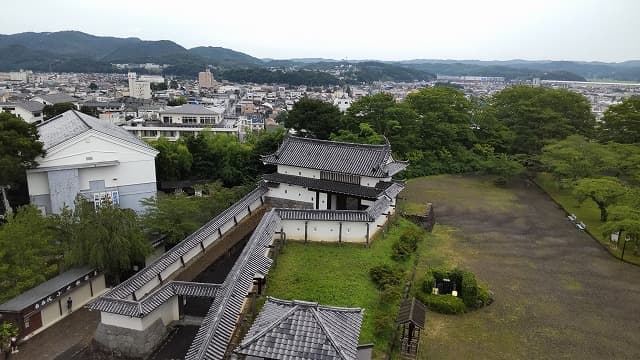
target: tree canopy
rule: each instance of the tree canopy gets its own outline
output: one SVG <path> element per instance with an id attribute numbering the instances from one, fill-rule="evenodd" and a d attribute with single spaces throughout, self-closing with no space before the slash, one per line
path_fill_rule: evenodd
<path id="1" fill-rule="evenodd" d="M 35 125 L 27 123 L 18 117 L 7 112 L 2 112 L 0 115 L 0 170 L 0 186 L 12 185 L 21 182 L 25 182 L 25 170 L 32 168 L 37 166 L 36 157 L 45 155 L 42 142 L 39 141 L 39 137 L 37 129 Z"/>
<path id="2" fill-rule="evenodd" d="M 513 140 L 508 145 L 509 152 L 513 154 L 539 154 L 547 141 L 563 139 L 570 135 L 576 134 L 588 137 L 593 135 L 595 123 L 595 119 L 591 111 L 590 104 L 584 96 L 568 90 L 526 86 L 513 86 L 500 91 L 491 98 L 491 105 L 494 109 L 496 118 L 508 127 L 514 134 Z"/>
<path id="3" fill-rule="evenodd" d="M 609 177 L 605 177 L 601 178 L 587 178 L 579 180 L 573 190 L 578 199 L 582 201 L 586 199 L 590 199 L 595 202 L 600 210 L 600 217 L 602 222 L 606 222 L 608 218 L 607 208 L 615 203 L 619 200 L 627 193 L 627 189 L 625 187 L 618 179 Z"/>
<path id="4" fill-rule="evenodd" d="M 340 129 L 341 114 L 340 110 L 332 104 L 319 100 L 307 98 L 305 97 L 296 102 L 292 110 L 283 115 L 285 127 L 296 130 L 300 136 L 308 137 L 312 137 L 325 140 L 329 139 L 331 134 L 336 132 Z"/>
<path id="5" fill-rule="evenodd" d="M 78 110 L 74 104 L 72 103 L 59 103 L 57 104 L 44 106 L 43 110 L 43 114 L 45 119 L 49 119 L 65 112 L 69 110 Z"/>
<path id="6" fill-rule="evenodd" d="M 104 204 L 96 208 L 93 204 L 79 197 L 76 201 L 74 210 L 64 209 L 61 214 L 55 217 L 56 226 L 59 238 L 63 241 L 65 252 L 64 259 L 66 264 L 71 266 L 82 265 L 87 265 L 101 269 L 113 277 L 117 284 L 120 280 L 121 274 L 131 269 L 134 264 L 144 264 L 145 257 L 151 250 L 150 244 L 139 225 L 137 215 L 133 210 L 117 208 L 109 204 Z"/>
<path id="7" fill-rule="evenodd" d="M 611 141 L 626 144 L 640 144 L 640 96 L 635 96 L 624 99 L 621 103 L 609 106 L 603 115 L 602 122 L 599 131 L 599 138 L 603 141 Z"/>
<path id="8" fill-rule="evenodd" d="M 19 208 L 14 215 L 8 217 L 5 224 L 0 226 L 0 303 L 18 295 L 23 292 L 56 275 L 59 269 L 58 264 L 62 250 L 58 243 L 54 241 L 55 237 L 50 219 L 43 217 L 38 209 L 31 206 L 24 206 Z"/>

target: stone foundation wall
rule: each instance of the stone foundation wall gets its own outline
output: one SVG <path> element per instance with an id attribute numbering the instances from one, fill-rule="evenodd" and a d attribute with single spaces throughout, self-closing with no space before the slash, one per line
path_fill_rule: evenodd
<path id="1" fill-rule="evenodd" d="M 415 215 L 401 214 L 406 218 L 411 221 L 417 224 L 426 230 L 430 232 L 432 231 L 435 224 L 435 215 L 432 203 L 427 203 L 427 207 L 423 215 Z"/>
<path id="2" fill-rule="evenodd" d="M 144 359 L 160 344 L 168 333 L 168 329 L 163 323 L 161 319 L 158 319 L 144 331 L 135 330 L 99 323 L 94 338 L 94 342 L 100 351 L 108 353 L 116 356 L 137 359 Z"/>

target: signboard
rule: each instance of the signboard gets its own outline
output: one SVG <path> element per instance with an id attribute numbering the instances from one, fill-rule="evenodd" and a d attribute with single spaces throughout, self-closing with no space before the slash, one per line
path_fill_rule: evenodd
<path id="1" fill-rule="evenodd" d="M 93 194 L 94 196 L 94 205 L 96 208 L 101 206 L 104 204 L 111 204 L 115 206 L 119 205 L 119 195 L 118 191 L 108 191 L 106 192 L 98 192 Z"/>

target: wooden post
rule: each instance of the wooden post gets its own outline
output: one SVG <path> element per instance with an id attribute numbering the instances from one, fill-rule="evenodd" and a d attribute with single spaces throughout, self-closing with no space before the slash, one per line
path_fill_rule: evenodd
<path id="1" fill-rule="evenodd" d="M 342 241 L 342 225 L 343 225 L 341 221 L 339 224 L 339 243 L 343 242 Z"/>
<path id="2" fill-rule="evenodd" d="M 366 226 L 366 244 L 368 248 L 369 245 L 369 241 L 370 231 L 369 227 L 370 229 L 370 225 L 367 221 Z"/>
<path id="3" fill-rule="evenodd" d="M 305 221 L 305 235 L 304 239 L 305 243 L 307 242 L 308 238 L 308 221 Z"/>

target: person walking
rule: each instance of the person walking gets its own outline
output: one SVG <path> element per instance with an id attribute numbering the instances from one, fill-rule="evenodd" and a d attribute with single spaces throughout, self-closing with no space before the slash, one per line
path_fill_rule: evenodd
<path id="1" fill-rule="evenodd" d="M 19 352 L 18 348 L 17 339 L 14 335 L 14 337 L 11 337 L 10 341 L 11 353 L 17 353 Z"/>
<path id="2" fill-rule="evenodd" d="M 69 296 L 67 300 L 67 307 L 68 313 L 71 313 L 72 309 L 72 298 Z"/>

